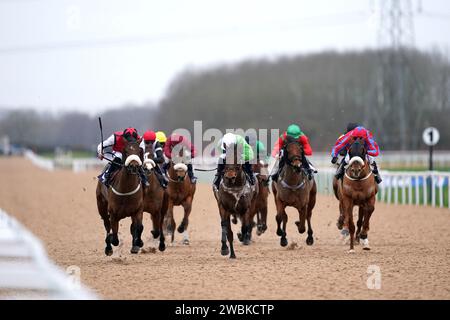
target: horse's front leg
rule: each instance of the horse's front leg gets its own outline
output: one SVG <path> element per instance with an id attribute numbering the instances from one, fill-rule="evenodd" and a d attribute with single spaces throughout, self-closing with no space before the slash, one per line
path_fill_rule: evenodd
<path id="1" fill-rule="evenodd" d="M 187 229 L 189 222 L 189 218 L 192 208 L 192 203 L 193 199 L 192 197 L 188 197 L 182 204 L 184 211 L 184 216 L 182 221 L 177 230 L 179 233 L 183 233 L 183 239 L 182 243 L 186 245 L 189 245 L 189 236 L 187 230 Z"/>
<path id="2" fill-rule="evenodd" d="M 142 233 L 144 228 L 142 223 L 143 219 L 143 214 L 142 209 L 141 211 L 136 214 L 136 215 L 132 216 L 132 223 L 130 227 L 130 232 L 132 236 L 132 245 L 131 252 L 132 254 L 136 254 L 138 253 L 140 248 L 143 246 L 143 242 L 141 238 Z"/>
<path id="3" fill-rule="evenodd" d="M 358 214 L 357 227 L 355 238 L 356 243 L 359 243 L 360 238 L 361 228 L 363 224 L 364 214 L 364 208 L 363 206 L 359 206 L 358 210 Z"/>
<path id="4" fill-rule="evenodd" d="M 276 219 L 277 223 L 277 235 L 281 237 L 280 241 L 280 245 L 284 247 L 288 245 L 286 230 L 286 226 L 288 218 L 286 213 L 285 211 L 285 207 L 280 200 L 276 197 L 275 199 L 277 211 Z M 283 223 L 282 229 L 281 227 L 281 223 Z"/>
<path id="5" fill-rule="evenodd" d="M 167 212 L 164 218 L 164 229 L 166 230 L 167 236 L 171 236 L 171 240 L 172 244 L 174 239 L 175 225 L 173 215 L 174 204 L 173 203 L 171 199 L 169 199 L 168 202 Z"/>
<path id="6" fill-rule="evenodd" d="M 365 205 L 364 212 L 364 218 L 362 230 L 360 234 L 360 239 L 362 240 L 363 250 L 370 250 L 369 242 L 368 238 L 369 224 L 371 216 L 374 210 L 375 197 L 374 196 L 366 206 Z"/>
<path id="7" fill-rule="evenodd" d="M 228 222 L 229 220 L 228 214 L 225 210 L 220 204 L 219 206 L 219 211 L 221 219 L 221 245 L 222 243 L 221 250 L 221 255 L 225 256 L 229 254 L 229 249 L 227 245 Z"/>
<path id="8" fill-rule="evenodd" d="M 301 235 L 302 234 L 306 231 L 306 227 L 305 225 L 306 221 L 307 205 L 305 205 L 297 209 L 299 214 L 299 221 L 296 221 L 295 223 L 298 229 L 298 231 Z"/>
<path id="9" fill-rule="evenodd" d="M 350 238 L 350 253 L 354 252 L 354 245 L 355 227 L 355 223 L 354 225 L 352 210 L 353 212 L 353 203 L 351 199 L 343 199 L 343 204 L 342 202 L 344 213 L 344 228 L 347 228 L 349 232 Z"/>

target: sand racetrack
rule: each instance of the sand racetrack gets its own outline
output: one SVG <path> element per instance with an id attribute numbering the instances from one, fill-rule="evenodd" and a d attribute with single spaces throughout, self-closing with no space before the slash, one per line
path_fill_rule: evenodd
<path id="1" fill-rule="evenodd" d="M 450 210 L 421 207 L 378 204 L 371 220 L 371 230 L 369 234 L 372 250 L 366 253 L 357 245 L 355 254 L 347 254 L 348 246 L 341 243 L 335 223 L 337 218 L 338 204 L 334 198 L 319 196 L 312 220 L 316 243 L 311 248 L 305 245 L 305 234 L 299 235 L 294 223 L 299 216 L 292 208 L 288 210 L 288 241 L 298 245 L 291 250 L 280 247 L 275 231 L 274 205 L 271 194 L 269 200 L 268 231 L 260 237 L 254 236 L 254 242 L 246 248 L 235 240 L 237 260 L 231 260 L 220 255 L 220 221 L 216 204 L 209 184 L 198 184 L 189 227 L 191 244 L 186 246 L 180 244 L 181 236 L 177 233 L 174 245 L 161 252 L 133 255 L 129 253 L 131 238 L 129 231 L 130 219 L 122 220 L 119 235 L 124 244 L 110 258 L 104 255 L 104 226 L 97 212 L 95 198 L 96 172 L 75 174 L 69 171 L 48 172 L 34 167 L 27 160 L 20 158 L 0 158 L 0 207 L 16 217 L 44 242 L 50 257 L 63 268 L 73 265 L 80 266 L 82 282 L 91 288 L 102 298 L 119 299 L 450 299 Z M 368 290 L 366 282 L 368 265 L 378 265 L 381 271 L 381 289 Z M 144 215 L 144 249 L 154 244 L 150 239 L 150 216 Z M 182 211 L 178 209 L 174 218 L 179 222 Z M 238 228 L 233 226 L 235 235 Z"/>

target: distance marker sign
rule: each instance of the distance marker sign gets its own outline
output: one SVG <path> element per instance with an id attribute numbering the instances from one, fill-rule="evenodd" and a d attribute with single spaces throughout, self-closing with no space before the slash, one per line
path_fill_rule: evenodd
<path id="1" fill-rule="evenodd" d="M 439 141 L 440 137 L 439 132 L 436 128 L 432 127 L 428 127 L 423 131 L 423 135 L 422 135 L 424 143 L 429 146 L 433 146 L 437 144 Z"/>

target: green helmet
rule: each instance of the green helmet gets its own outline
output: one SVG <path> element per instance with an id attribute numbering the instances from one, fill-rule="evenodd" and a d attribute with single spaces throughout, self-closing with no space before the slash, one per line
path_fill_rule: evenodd
<path id="1" fill-rule="evenodd" d="M 291 136 L 296 139 L 297 139 L 303 134 L 299 126 L 295 124 L 292 124 L 288 126 L 287 131 L 287 135 Z"/>

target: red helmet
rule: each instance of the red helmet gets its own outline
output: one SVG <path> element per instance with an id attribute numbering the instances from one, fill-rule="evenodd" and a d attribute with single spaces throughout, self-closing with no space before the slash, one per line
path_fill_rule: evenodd
<path id="1" fill-rule="evenodd" d="M 139 138 L 139 136 L 136 129 L 131 127 L 126 129 L 123 132 L 123 139 L 124 137 L 127 141 L 134 140 L 138 140 Z"/>
<path id="2" fill-rule="evenodd" d="M 156 139 L 156 133 L 154 131 L 148 130 L 144 133 L 143 137 L 144 141 L 155 141 Z"/>

